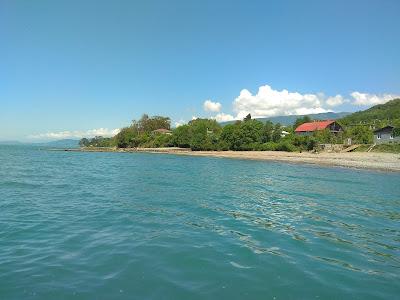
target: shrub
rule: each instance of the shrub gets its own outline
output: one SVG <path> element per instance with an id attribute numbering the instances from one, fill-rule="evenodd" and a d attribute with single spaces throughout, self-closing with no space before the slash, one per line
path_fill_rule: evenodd
<path id="1" fill-rule="evenodd" d="M 277 143 L 273 142 L 268 142 L 263 144 L 262 143 L 259 147 L 259 150 L 262 151 L 275 151 L 277 147 Z"/>
<path id="2" fill-rule="evenodd" d="M 276 150 L 281 151 L 292 152 L 297 150 L 295 146 L 290 143 L 286 141 L 283 141 L 279 143 L 278 144 L 276 148 Z"/>
<path id="3" fill-rule="evenodd" d="M 220 140 L 216 145 L 216 149 L 214 150 L 221 151 L 228 151 L 229 149 L 229 145 L 226 141 Z"/>

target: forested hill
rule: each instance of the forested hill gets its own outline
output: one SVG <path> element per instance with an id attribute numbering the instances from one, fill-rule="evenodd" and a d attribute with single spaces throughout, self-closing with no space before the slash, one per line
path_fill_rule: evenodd
<path id="1" fill-rule="evenodd" d="M 280 123 L 281 125 L 288 126 L 292 126 L 298 118 L 301 118 L 307 116 L 311 118 L 309 119 L 316 120 L 330 120 L 334 119 L 334 120 L 342 118 L 352 113 L 347 112 L 341 112 L 337 113 L 333 112 L 326 112 L 328 113 L 323 113 L 304 115 L 297 115 L 277 116 L 265 118 L 255 118 L 258 120 L 264 123 L 268 121 L 270 121 L 274 123 Z M 219 125 L 224 126 L 228 124 L 232 124 L 236 122 L 237 121 L 229 121 L 225 122 L 221 122 Z"/>
<path id="2" fill-rule="evenodd" d="M 345 125 L 367 124 L 384 125 L 388 125 L 400 126 L 400 99 L 394 99 L 384 104 L 376 105 L 366 110 L 353 113 L 341 119 L 340 118 L 340 122 Z"/>

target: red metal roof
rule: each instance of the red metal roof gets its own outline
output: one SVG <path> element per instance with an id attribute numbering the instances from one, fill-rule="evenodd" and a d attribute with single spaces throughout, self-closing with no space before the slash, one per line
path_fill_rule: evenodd
<path id="1" fill-rule="evenodd" d="M 326 120 L 324 121 L 316 121 L 312 122 L 304 123 L 298 126 L 295 130 L 295 132 L 312 132 L 314 131 L 326 129 L 329 125 L 335 122 L 334 120 Z"/>

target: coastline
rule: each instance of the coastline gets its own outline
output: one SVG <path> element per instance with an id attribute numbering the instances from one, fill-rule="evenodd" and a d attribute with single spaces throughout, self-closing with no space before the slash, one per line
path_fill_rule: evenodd
<path id="1" fill-rule="evenodd" d="M 181 155 L 205 156 L 222 158 L 243 159 L 266 161 L 276 161 L 301 164 L 309 164 L 333 167 L 341 167 L 359 169 L 364 169 L 391 172 L 400 172 L 400 155 L 396 154 L 380 153 L 307 153 L 301 153 L 277 151 L 246 151 L 248 152 L 235 151 L 217 152 L 198 151 L 190 153 L 175 153 Z"/>
<path id="2" fill-rule="evenodd" d="M 308 164 L 336 167 L 340 167 L 375 170 L 391 172 L 400 172 L 400 155 L 391 153 L 363 152 L 331 153 L 324 152 L 320 153 L 315 153 L 305 152 L 301 153 L 295 152 L 271 151 L 192 151 L 186 148 L 127 148 L 123 149 L 111 148 L 79 148 L 75 149 L 49 149 L 55 151 L 88 152 L 105 152 L 134 153 L 138 152 L 151 153 L 158 153 L 180 155 L 210 157 L 221 158 L 242 159 L 266 161 L 277 161 L 293 163 Z"/>

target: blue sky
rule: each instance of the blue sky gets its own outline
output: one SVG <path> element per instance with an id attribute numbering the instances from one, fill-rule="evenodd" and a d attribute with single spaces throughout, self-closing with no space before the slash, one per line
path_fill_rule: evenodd
<path id="1" fill-rule="evenodd" d="M 247 112 L 260 116 L 325 111 L 355 111 L 380 103 L 400 94 L 400 27 L 398 23 L 400 1 L 215 1 L 3 1 L 0 5 L 0 139 L 39 139 L 86 135 L 100 132 L 111 134 L 113 130 L 129 124 L 143 113 L 171 116 L 173 123 L 208 116 L 223 120 L 240 117 Z"/>

